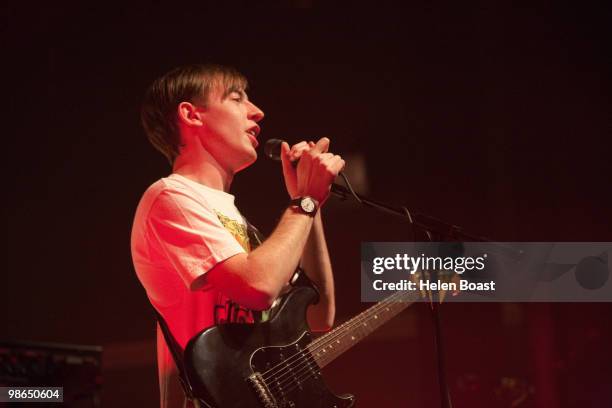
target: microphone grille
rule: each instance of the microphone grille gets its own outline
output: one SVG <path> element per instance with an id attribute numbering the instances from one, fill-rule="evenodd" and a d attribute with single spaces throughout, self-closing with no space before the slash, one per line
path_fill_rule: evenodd
<path id="1" fill-rule="evenodd" d="M 281 145 L 284 140 L 276 139 L 269 139 L 266 143 L 264 147 L 264 153 L 268 158 L 276 161 L 280 161 Z"/>

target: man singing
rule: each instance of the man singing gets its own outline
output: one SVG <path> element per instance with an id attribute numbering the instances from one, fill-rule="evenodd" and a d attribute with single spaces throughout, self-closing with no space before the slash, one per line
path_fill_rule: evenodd
<path id="1" fill-rule="evenodd" d="M 310 328 L 315 331 L 329 330 L 333 323 L 335 311 L 333 276 L 323 229 L 320 209 L 328 198 L 331 184 L 345 164 L 341 157 L 328 152 L 329 140 L 325 137 L 316 142 L 302 142 L 290 147 L 284 142 L 281 147 L 282 170 L 290 200 L 273 233 L 262 243 L 254 242 L 252 228 L 234 205 L 234 196 L 229 193 L 234 174 L 256 162 L 262 112 L 246 95 L 247 80 L 232 68 L 213 65 L 194 65 L 175 69 L 155 81 L 147 91 L 142 108 L 142 123 L 149 140 L 172 163 L 172 174 L 156 182 L 147 189 L 138 205 L 132 231 L 131 249 L 136 272 L 152 304 L 162 317 L 182 350 L 189 340 L 204 328 L 227 322 L 252 323 L 266 318 L 266 312 L 285 290 L 299 264 L 320 291 L 320 301 L 308 309 L 307 317 Z M 182 407 L 188 403 L 178 383 L 176 367 L 159 328 L 157 336 L 161 407 Z"/>

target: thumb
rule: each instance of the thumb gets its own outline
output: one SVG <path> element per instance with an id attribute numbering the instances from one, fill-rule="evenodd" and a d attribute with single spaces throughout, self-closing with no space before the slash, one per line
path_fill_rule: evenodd
<path id="1" fill-rule="evenodd" d="M 290 149 L 288 143 L 284 142 L 282 142 L 281 147 L 281 158 L 283 169 L 285 173 L 290 170 L 292 170 L 292 164 L 289 155 Z"/>
<path id="2" fill-rule="evenodd" d="M 313 149 L 321 153 L 324 153 L 328 151 L 330 143 L 329 139 L 325 137 L 319 139 L 315 145 Z"/>

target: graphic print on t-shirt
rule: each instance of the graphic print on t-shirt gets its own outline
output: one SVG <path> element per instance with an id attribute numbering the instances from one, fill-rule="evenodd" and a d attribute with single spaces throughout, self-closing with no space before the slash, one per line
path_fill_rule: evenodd
<path id="1" fill-rule="evenodd" d="M 247 253 L 251 251 L 251 247 L 247 231 L 247 226 L 227 216 L 216 210 L 214 211 L 222 225 L 229 231 L 236 240 L 243 248 Z"/>
<path id="2" fill-rule="evenodd" d="M 241 306 L 224 295 L 220 293 L 215 305 L 214 315 L 215 325 L 226 323 L 255 323 L 255 317 L 252 311 Z M 226 230 L 231 233 L 238 243 L 243 247 L 246 252 L 251 252 L 251 247 L 247 227 L 242 223 L 227 216 L 216 210 L 214 211 L 219 220 Z M 257 320 L 261 320 L 259 317 Z"/>

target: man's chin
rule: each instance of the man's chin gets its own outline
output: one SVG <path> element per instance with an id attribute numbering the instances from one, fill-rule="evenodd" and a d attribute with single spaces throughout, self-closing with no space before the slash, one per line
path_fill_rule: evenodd
<path id="1" fill-rule="evenodd" d="M 252 165 L 257 160 L 258 156 L 257 152 L 254 148 L 252 151 L 252 155 L 248 158 L 245 159 L 243 164 L 239 166 L 239 168 L 235 171 L 238 172 Z"/>

